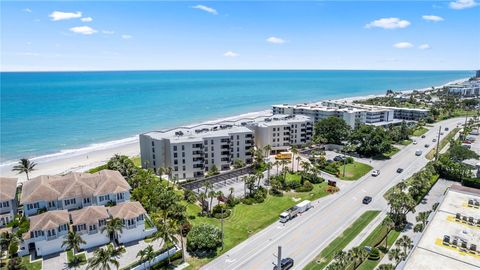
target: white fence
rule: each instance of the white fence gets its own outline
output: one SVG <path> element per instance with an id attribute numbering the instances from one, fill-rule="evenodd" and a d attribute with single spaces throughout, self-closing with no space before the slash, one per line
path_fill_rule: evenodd
<path id="1" fill-rule="evenodd" d="M 158 263 L 174 255 L 179 249 L 175 246 L 170 249 L 160 254 L 152 260 L 149 262 L 145 262 L 136 266 L 132 268 L 129 269 L 133 270 L 143 270 L 148 269 Z"/>

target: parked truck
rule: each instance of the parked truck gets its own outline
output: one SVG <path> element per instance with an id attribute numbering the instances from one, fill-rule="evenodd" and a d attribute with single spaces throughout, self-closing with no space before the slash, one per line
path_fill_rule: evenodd
<path id="1" fill-rule="evenodd" d="M 305 200 L 294 206 L 281 213 L 279 217 L 280 218 L 280 222 L 284 223 L 294 218 L 300 213 L 302 213 L 306 211 L 312 207 L 311 202 L 307 200 Z"/>

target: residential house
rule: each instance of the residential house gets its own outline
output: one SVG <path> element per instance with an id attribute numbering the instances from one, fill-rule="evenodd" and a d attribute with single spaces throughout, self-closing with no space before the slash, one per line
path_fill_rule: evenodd
<path id="1" fill-rule="evenodd" d="M 20 246 L 20 251 L 17 253 L 21 256 L 28 254 L 31 251 L 35 251 L 37 256 L 43 256 L 59 252 L 64 251 L 66 247 L 62 247 L 63 242 L 68 232 L 68 225 L 70 222 L 69 214 L 67 210 L 55 210 L 47 212 L 31 217 L 30 218 L 30 230 L 22 236 L 23 240 Z"/>
<path id="2" fill-rule="evenodd" d="M 110 241 L 110 237 L 106 231 L 102 232 L 102 230 L 106 225 L 107 221 L 110 216 L 108 212 L 106 207 L 102 205 L 103 206 L 89 206 L 79 210 L 71 211 L 70 213 L 72 224 L 72 230 L 79 234 L 86 243 L 80 245 L 80 248 L 85 249 L 103 245 Z"/>
<path id="3" fill-rule="evenodd" d="M 12 178 L 0 177 L 0 228 L 5 226 L 14 219 L 14 216 L 17 210 L 17 202 L 16 198 L 17 182 L 17 178 Z"/>
<path id="4" fill-rule="evenodd" d="M 71 210 L 93 205 L 105 205 L 110 202 L 119 203 L 129 201 L 131 187 L 118 171 L 107 170 L 103 170 L 94 174 L 72 172 L 62 176 L 38 176 L 24 183 L 21 196 L 21 203 L 23 206 L 25 215 L 29 216 L 37 214 L 40 209 L 49 210 Z"/>
<path id="5" fill-rule="evenodd" d="M 118 218 L 122 220 L 123 227 L 122 232 L 118 232 L 115 237 L 119 243 L 127 243 L 133 241 L 140 240 L 146 237 L 151 235 L 156 232 L 156 228 L 152 225 L 151 228 L 146 227 L 147 222 L 151 224 L 150 220 L 147 221 L 148 217 L 145 210 L 139 202 L 127 202 L 108 208 L 108 210 L 112 218 Z"/>

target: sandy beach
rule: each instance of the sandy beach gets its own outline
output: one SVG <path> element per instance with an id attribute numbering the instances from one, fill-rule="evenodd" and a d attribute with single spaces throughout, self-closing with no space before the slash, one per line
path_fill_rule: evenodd
<path id="1" fill-rule="evenodd" d="M 31 177 L 35 177 L 41 175 L 47 175 L 62 174 L 73 171 L 78 172 L 82 172 L 106 163 L 113 155 L 120 154 L 130 156 L 138 156 L 140 151 L 139 147 L 138 136 L 107 143 L 94 145 L 79 149 L 33 158 L 31 160 L 37 163 L 35 170 L 31 173 Z M 245 118 L 252 118 L 270 115 L 271 109 L 260 111 L 247 113 L 204 122 L 190 125 L 187 127 L 207 124 L 234 121 L 238 121 Z M 25 175 L 12 172 L 12 168 L 16 163 L 0 164 L 0 176 L 7 177 L 17 177 L 20 182 L 26 180 Z M 356 97 L 350 97 L 336 100 L 342 100 L 351 101 L 361 99 L 366 99 L 374 97 L 385 96 L 383 95 L 372 95 Z M 446 85 L 460 83 L 467 79 L 460 79 L 444 84 Z M 429 90 L 432 88 L 423 88 L 416 91 L 424 91 Z M 409 90 L 401 92 L 405 93 L 410 93 L 415 90 Z"/>

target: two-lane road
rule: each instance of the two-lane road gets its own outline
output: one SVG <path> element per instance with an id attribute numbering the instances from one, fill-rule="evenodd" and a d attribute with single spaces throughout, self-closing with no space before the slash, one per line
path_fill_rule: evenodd
<path id="1" fill-rule="evenodd" d="M 424 157 L 427 152 L 436 145 L 432 140 L 437 137 L 438 127 L 442 124 L 442 131 L 446 127 L 453 129 L 459 123 L 459 118 L 447 120 L 436 124 L 426 133 L 425 139 L 417 138 L 418 145 L 411 145 L 405 147 L 391 159 L 383 162 L 380 167 L 374 168 L 382 170 L 378 178 L 368 175 L 357 181 L 345 186 L 339 193 L 322 198 L 314 202 L 314 207 L 300 216 L 284 224 L 276 222 L 206 265 L 203 269 L 271 269 L 275 260 L 274 254 L 277 250 L 278 245 L 282 246 L 283 257 L 292 257 L 295 261 L 294 269 L 302 269 L 327 245 L 367 209 L 375 209 L 384 210 L 388 207 L 382 195 L 392 186 L 423 168 L 428 161 Z M 365 195 L 373 196 L 373 202 L 367 206 L 362 204 L 362 200 Z M 415 156 L 416 149 L 421 149 L 423 152 L 422 156 Z M 400 174 L 395 171 L 400 167 L 405 170 Z M 430 144 L 429 148 L 423 147 L 426 143 Z"/>

